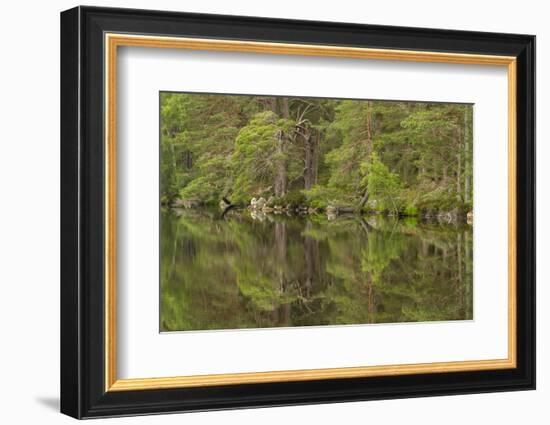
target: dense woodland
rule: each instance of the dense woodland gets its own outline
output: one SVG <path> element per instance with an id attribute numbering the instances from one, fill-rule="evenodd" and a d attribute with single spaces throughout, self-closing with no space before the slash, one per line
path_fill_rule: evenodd
<path id="1" fill-rule="evenodd" d="M 472 227 L 462 223 L 472 208 L 472 105 L 250 96 L 161 93 L 161 201 L 163 205 L 187 208 L 163 209 L 161 224 L 161 331 L 235 328 L 472 319 Z M 414 218 L 399 219 L 395 216 L 428 216 L 455 222 L 449 226 Z M 219 212 L 208 207 L 224 207 L 221 221 Z M 244 215 L 238 207 L 251 209 Z"/>
<path id="2" fill-rule="evenodd" d="M 245 206 L 254 198 L 265 198 L 269 207 L 308 207 L 309 211 L 320 212 L 330 208 L 408 216 L 449 214 L 456 218 L 463 218 L 472 208 L 472 106 L 459 104 L 250 96 L 161 93 L 161 202 L 166 205 L 185 202 L 187 206 L 218 205 L 224 197 L 231 204 Z"/>

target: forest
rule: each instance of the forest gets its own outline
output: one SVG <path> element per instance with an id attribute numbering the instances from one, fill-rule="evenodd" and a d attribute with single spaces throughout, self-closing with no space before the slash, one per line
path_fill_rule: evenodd
<path id="1" fill-rule="evenodd" d="M 161 304 L 160 331 L 169 331 L 461 320 L 471 320 L 473 313 L 472 150 L 472 106 L 460 104 L 174 93 L 160 93 L 161 136 Z"/>
<path id="2" fill-rule="evenodd" d="M 472 210 L 473 197 L 472 136 L 472 105 L 461 104 L 368 100 L 202 94 L 162 92 L 160 96 L 160 142 L 161 204 L 190 207 L 215 206 L 258 207 L 267 212 L 281 211 L 311 214 L 349 212 L 403 216 L 435 217 L 450 222 L 465 221 Z"/>

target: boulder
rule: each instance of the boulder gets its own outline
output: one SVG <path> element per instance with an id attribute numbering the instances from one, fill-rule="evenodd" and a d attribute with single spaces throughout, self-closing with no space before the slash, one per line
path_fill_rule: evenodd
<path id="1" fill-rule="evenodd" d="M 266 214 L 265 214 L 261 211 L 256 210 L 252 210 L 250 213 L 252 219 L 255 220 L 262 222 L 266 219 Z"/>
<path id="2" fill-rule="evenodd" d="M 256 200 L 256 208 L 260 209 L 264 207 L 265 206 L 267 201 L 262 197 L 260 197 L 260 198 Z"/>
<path id="3" fill-rule="evenodd" d="M 452 224 L 457 222 L 458 216 L 456 211 L 449 211 L 447 212 L 439 212 L 437 215 L 437 221 L 441 223 Z"/>

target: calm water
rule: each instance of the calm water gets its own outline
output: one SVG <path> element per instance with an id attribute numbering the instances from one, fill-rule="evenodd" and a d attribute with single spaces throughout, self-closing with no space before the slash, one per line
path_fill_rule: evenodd
<path id="1" fill-rule="evenodd" d="M 169 331 L 405 322 L 472 319 L 472 227 L 467 225 L 447 225 L 422 223 L 414 220 L 396 220 L 379 217 L 343 217 L 330 221 L 323 215 L 304 218 L 276 216 L 253 216 L 248 212 L 232 211 L 221 220 L 217 211 L 186 210 L 176 213 L 163 211 L 161 220 L 161 331 Z"/>

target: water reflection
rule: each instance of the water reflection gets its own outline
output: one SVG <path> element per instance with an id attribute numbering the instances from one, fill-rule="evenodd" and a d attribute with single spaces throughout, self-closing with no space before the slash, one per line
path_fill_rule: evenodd
<path id="1" fill-rule="evenodd" d="M 419 223 L 414 220 L 397 220 L 378 217 L 342 217 L 329 221 L 325 216 L 289 217 L 285 215 L 255 215 L 240 211 L 230 211 L 222 221 L 217 213 L 204 210 L 181 210 L 176 213 L 163 210 L 161 220 L 161 331 L 223 329 L 428 321 L 472 319 L 472 228 L 467 225 L 450 225 Z"/>

